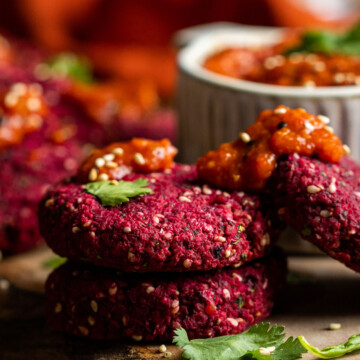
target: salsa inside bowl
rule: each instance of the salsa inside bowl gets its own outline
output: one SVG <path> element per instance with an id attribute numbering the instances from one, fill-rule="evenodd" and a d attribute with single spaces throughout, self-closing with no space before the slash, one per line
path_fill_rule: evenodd
<path id="1" fill-rule="evenodd" d="M 206 58 L 203 64 L 204 68 L 215 73 L 235 78 L 254 82 L 285 86 L 300 86 L 311 87 L 351 85 L 360 85 L 360 24 L 347 33 L 338 35 L 325 32 L 305 32 L 301 34 L 289 34 L 285 40 L 274 45 L 266 45 L 259 47 L 229 47 Z"/>

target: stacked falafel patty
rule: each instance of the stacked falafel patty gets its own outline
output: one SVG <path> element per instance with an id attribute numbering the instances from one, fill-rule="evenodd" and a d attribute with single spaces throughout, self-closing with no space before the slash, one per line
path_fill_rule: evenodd
<path id="1" fill-rule="evenodd" d="M 131 182 L 145 178 L 152 193 L 134 197 L 116 206 L 103 206 L 99 198 L 89 193 L 84 186 L 75 179 L 71 182 L 58 184 L 42 200 L 39 210 L 40 230 L 48 244 L 56 253 L 70 260 L 51 274 L 46 285 L 46 311 L 48 322 L 53 328 L 77 335 L 97 339 L 167 340 L 172 338 L 174 329 L 184 326 L 191 338 L 216 336 L 239 333 L 268 316 L 273 306 L 275 296 L 284 280 L 287 267 L 281 254 L 269 255 L 280 226 L 271 216 L 270 207 L 265 199 L 243 193 L 229 193 L 212 188 L 199 182 L 194 166 L 174 164 L 169 168 L 149 173 L 130 173 L 121 179 Z"/>

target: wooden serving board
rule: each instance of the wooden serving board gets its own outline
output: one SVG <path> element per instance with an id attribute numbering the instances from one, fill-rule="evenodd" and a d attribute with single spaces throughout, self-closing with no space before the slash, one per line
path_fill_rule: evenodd
<path id="1" fill-rule="evenodd" d="M 0 288 L 0 360 L 30 360 L 80 360 L 161 359 L 165 357 L 157 351 L 160 343 L 148 344 L 136 344 L 117 342 L 102 342 L 76 338 L 51 330 L 46 326 L 43 314 L 43 294 L 44 282 L 50 271 L 43 266 L 44 262 L 55 255 L 48 248 L 42 247 L 32 252 L 6 259 L 0 263 L 0 278 L 7 278 L 12 284 L 8 290 Z M 291 257 L 288 262 L 291 272 L 290 281 L 283 291 L 269 320 L 273 323 L 286 326 L 287 335 L 305 335 L 310 342 L 319 347 L 345 342 L 349 336 L 355 333 L 360 333 L 360 276 L 334 260 L 324 257 Z M 172 354 L 170 359 L 181 359 L 181 351 L 171 344 L 166 344 L 168 349 Z M 341 330 L 333 331 L 326 330 L 330 322 L 340 322 L 342 326 Z M 360 359 L 360 353 L 346 356 L 346 360 Z M 315 359 L 312 355 L 306 354 L 303 359 Z"/>

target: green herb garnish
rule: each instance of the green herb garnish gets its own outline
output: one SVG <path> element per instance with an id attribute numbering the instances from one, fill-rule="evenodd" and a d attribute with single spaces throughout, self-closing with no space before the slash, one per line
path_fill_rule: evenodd
<path id="1" fill-rule="evenodd" d="M 275 325 L 271 327 L 269 323 L 260 323 L 262 324 L 252 326 L 249 330 L 241 334 L 224 336 L 214 338 L 189 340 L 186 331 L 182 328 L 175 330 L 175 336 L 173 341 L 176 345 L 184 350 L 182 356 L 187 359 L 196 360 L 238 360 L 242 359 L 261 360 L 293 360 L 301 358 L 301 354 L 307 352 L 297 339 L 290 337 L 284 342 L 285 335 L 283 332 L 285 327 Z M 271 348 L 271 355 L 264 355 L 264 348 Z"/>
<path id="2" fill-rule="evenodd" d="M 103 206 L 116 206 L 124 202 L 128 202 L 129 198 L 146 194 L 152 193 L 151 189 L 146 187 L 148 183 L 147 179 L 140 178 L 135 181 L 119 181 L 118 183 L 114 183 L 111 181 L 106 181 L 89 183 L 85 185 L 86 191 L 95 196 L 100 200 Z"/>
<path id="3" fill-rule="evenodd" d="M 312 53 L 333 54 L 335 53 L 349 55 L 360 55 L 360 22 L 347 32 L 340 34 L 324 31 L 308 31 L 303 33 L 300 44 L 292 48 L 286 50 L 286 55 L 301 52 Z"/>
<path id="4" fill-rule="evenodd" d="M 42 264 L 44 268 L 55 269 L 59 267 L 67 261 L 67 259 L 63 257 L 57 256 L 55 256 L 47 260 Z"/>
<path id="5" fill-rule="evenodd" d="M 60 53 L 48 61 L 47 64 L 51 73 L 55 75 L 59 75 L 69 77 L 79 81 L 87 83 L 91 83 L 94 81 L 93 77 L 92 68 L 88 59 L 85 57 L 73 54 L 74 53 Z"/>
<path id="6" fill-rule="evenodd" d="M 316 356 L 323 359 L 330 359 L 339 357 L 351 352 L 355 351 L 360 350 L 360 334 L 357 334 L 350 337 L 346 343 L 333 346 L 329 346 L 322 349 L 321 350 L 313 346 L 308 343 L 304 336 L 299 336 L 298 339 L 304 348 Z"/>

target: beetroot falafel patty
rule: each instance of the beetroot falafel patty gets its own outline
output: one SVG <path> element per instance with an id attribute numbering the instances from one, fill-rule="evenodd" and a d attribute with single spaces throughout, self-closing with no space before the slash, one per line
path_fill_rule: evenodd
<path id="1" fill-rule="evenodd" d="M 70 262 L 60 267 L 51 274 L 46 283 L 46 314 L 49 325 L 54 328 L 72 334 L 97 339 L 132 339 L 137 341 L 168 340 L 172 338 L 174 329 L 184 327 L 191 338 L 201 338 L 240 333 L 255 323 L 261 321 L 269 315 L 276 295 L 285 278 L 286 268 L 284 257 L 279 252 L 276 255 L 251 263 L 237 269 L 229 268 L 202 273 L 196 272 L 191 275 L 178 273 L 146 274 L 127 274 L 121 275 L 117 270 Z"/>
<path id="2" fill-rule="evenodd" d="M 360 272 L 360 166 L 351 159 L 345 155 L 338 164 L 330 164 L 311 158 L 292 155 L 281 159 L 271 183 L 275 200 L 279 209 L 278 211 L 287 223 L 292 226 L 304 237 L 329 255 L 356 271 Z"/>
<path id="3" fill-rule="evenodd" d="M 238 266 L 253 259 L 264 256 L 272 245 L 271 239 L 277 235 L 276 224 L 270 220 L 266 201 L 260 203 L 259 197 L 236 192 L 229 194 L 206 186 L 200 187 L 197 183 L 196 168 L 186 165 L 174 165 L 172 169 L 164 172 L 145 174 L 132 174 L 125 176 L 123 180 L 132 181 L 138 178 L 146 178 L 153 193 L 144 196 L 131 198 L 130 201 L 113 207 L 104 207 L 96 197 L 86 192 L 83 186 L 75 183 L 60 184 L 47 194 L 40 205 L 39 216 L 41 232 L 49 246 L 58 254 L 72 260 L 87 261 L 97 265 L 116 268 L 126 272 L 181 271 L 207 270 L 232 265 Z"/>

